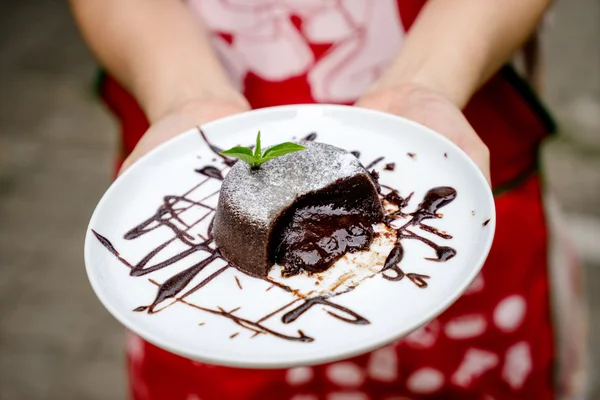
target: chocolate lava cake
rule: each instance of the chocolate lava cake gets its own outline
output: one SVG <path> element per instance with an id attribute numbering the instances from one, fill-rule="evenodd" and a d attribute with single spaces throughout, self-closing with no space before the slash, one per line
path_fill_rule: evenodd
<path id="1" fill-rule="evenodd" d="M 255 169 L 245 162 L 236 162 L 223 181 L 213 226 L 214 240 L 225 258 L 244 272 L 259 277 L 266 277 L 273 264 L 283 265 L 283 276 L 291 276 L 303 272 L 312 273 L 324 271 L 346 253 L 368 249 L 374 234 L 372 225 L 382 221 L 384 213 L 378 196 L 377 183 L 354 155 L 337 147 L 317 142 L 300 142 L 306 149 L 271 160 Z"/>

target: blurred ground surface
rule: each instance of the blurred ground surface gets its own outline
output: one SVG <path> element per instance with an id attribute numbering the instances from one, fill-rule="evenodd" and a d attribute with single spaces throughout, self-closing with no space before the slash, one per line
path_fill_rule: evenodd
<path id="1" fill-rule="evenodd" d="M 96 66 L 79 37 L 63 2 L 43 0 L 2 1 L 0 11 L 0 399 L 125 399 L 121 328 L 102 307 L 89 287 L 83 267 L 82 250 L 84 230 L 94 205 L 111 181 L 111 157 L 116 147 L 116 125 L 94 98 L 92 87 Z M 562 125 L 562 136 L 548 144 L 544 157 L 549 181 L 568 212 L 575 241 L 583 252 L 591 315 L 593 363 L 593 399 L 600 398 L 600 203 L 600 38 L 600 0 L 563 0 L 558 2 L 546 28 L 546 59 L 545 98 Z"/>

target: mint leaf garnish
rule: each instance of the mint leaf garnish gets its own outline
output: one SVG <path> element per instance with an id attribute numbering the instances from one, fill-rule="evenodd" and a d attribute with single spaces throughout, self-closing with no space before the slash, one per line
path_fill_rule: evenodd
<path id="1" fill-rule="evenodd" d="M 219 153 L 219 154 L 241 160 L 249 164 L 254 170 L 267 161 L 291 153 L 307 149 L 306 147 L 290 142 L 283 143 L 273 146 L 262 153 L 260 134 L 259 130 L 256 140 L 256 145 L 254 152 L 249 147 L 237 146 Z"/>
<path id="2" fill-rule="evenodd" d="M 221 151 L 219 154 L 242 160 L 250 164 L 251 166 L 254 165 L 255 159 L 252 152 L 250 148 L 239 146 L 237 146 L 225 151 Z"/>
<path id="3" fill-rule="evenodd" d="M 255 148 L 254 157 L 260 159 L 261 155 L 261 147 L 260 130 L 257 135 Z"/>
<path id="4" fill-rule="evenodd" d="M 274 146 L 268 149 L 262 156 L 261 160 L 265 160 L 262 162 L 290 153 L 300 151 L 305 149 L 305 147 L 291 142 L 286 142 Z"/>

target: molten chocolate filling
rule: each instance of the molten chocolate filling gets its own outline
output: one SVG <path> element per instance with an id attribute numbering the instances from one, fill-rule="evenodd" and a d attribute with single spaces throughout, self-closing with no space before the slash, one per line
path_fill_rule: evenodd
<path id="1" fill-rule="evenodd" d="M 364 183 L 352 178 L 300 200 L 278 219 L 271 241 L 271 257 L 273 262 L 283 266 L 282 275 L 288 277 L 303 272 L 313 273 L 325 271 L 345 254 L 368 249 L 374 234 L 372 225 L 382 220 L 381 206 L 376 196 L 365 196 L 360 187 Z"/>

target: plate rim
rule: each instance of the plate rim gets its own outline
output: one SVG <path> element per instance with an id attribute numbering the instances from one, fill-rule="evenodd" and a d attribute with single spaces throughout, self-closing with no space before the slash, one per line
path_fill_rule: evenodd
<path id="1" fill-rule="evenodd" d="M 158 347 L 170 352 L 192 360 L 220 366 L 254 369 L 277 369 L 316 365 L 343 360 L 367 353 L 394 342 L 419 329 L 437 317 L 458 300 L 480 272 L 489 254 L 495 236 L 496 226 L 496 213 L 495 200 L 488 182 L 482 172 L 472 159 L 457 145 L 441 134 L 419 123 L 406 118 L 383 112 L 354 106 L 327 104 L 293 104 L 256 109 L 215 120 L 201 125 L 202 130 L 209 136 L 212 126 L 246 118 L 250 115 L 268 114 L 280 111 L 300 111 L 304 109 L 317 109 L 324 115 L 329 111 L 347 111 L 361 113 L 379 118 L 393 119 L 404 124 L 412 125 L 452 147 L 458 152 L 471 168 L 475 169 L 477 178 L 483 187 L 487 188 L 486 195 L 490 210 L 488 228 L 491 232 L 483 247 L 484 250 L 473 264 L 477 264 L 468 277 L 437 307 L 432 308 L 420 318 L 421 322 L 417 327 L 405 328 L 375 340 L 368 345 L 358 347 L 354 350 L 340 353 L 336 356 L 311 357 L 310 359 L 286 362 L 238 361 L 228 358 L 200 355 L 186 351 L 185 346 L 172 345 L 160 339 L 151 332 L 136 325 L 120 311 L 113 307 L 92 272 L 91 252 L 92 230 L 98 218 L 99 211 L 121 181 L 148 162 L 154 154 L 198 131 L 199 125 L 187 130 L 167 140 L 140 158 L 123 173 L 113 180 L 96 205 L 86 229 L 84 241 L 84 262 L 87 276 L 94 292 L 106 310 L 120 323 L 132 333 Z"/>

